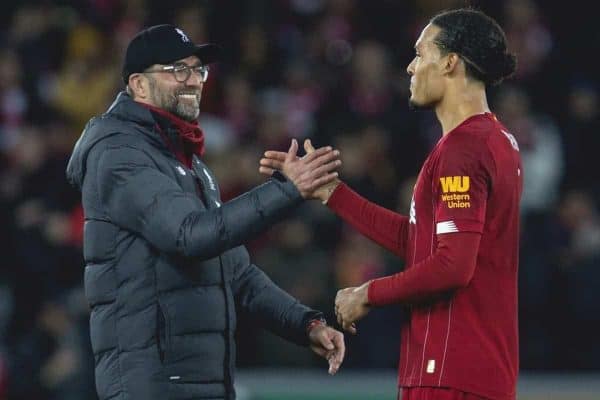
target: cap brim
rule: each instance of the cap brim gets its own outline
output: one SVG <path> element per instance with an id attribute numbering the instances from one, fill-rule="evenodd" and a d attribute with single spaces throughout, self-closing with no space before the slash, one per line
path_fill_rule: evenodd
<path id="1" fill-rule="evenodd" d="M 221 47 L 215 44 L 207 44 L 199 45 L 195 46 L 196 49 L 194 53 L 200 60 L 204 64 L 208 64 L 213 63 L 219 60 L 221 51 Z"/>

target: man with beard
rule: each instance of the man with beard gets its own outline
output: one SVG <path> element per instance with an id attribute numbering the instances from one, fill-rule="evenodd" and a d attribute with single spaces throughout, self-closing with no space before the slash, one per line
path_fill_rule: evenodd
<path id="1" fill-rule="evenodd" d="M 360 286 L 340 290 L 336 298 L 335 309 L 338 320 L 345 330 L 356 333 L 356 322 L 365 316 L 371 308 L 396 303 L 407 305 L 411 320 L 402 327 L 399 385 L 402 389 L 402 398 L 411 400 L 486 399 L 506 400 L 515 398 L 518 368 L 517 277 L 519 230 L 519 206 L 522 184 L 522 171 L 517 141 L 488 109 L 485 87 L 499 83 L 515 71 L 516 58 L 508 52 L 504 32 L 494 20 L 479 11 L 460 9 L 437 14 L 423 30 L 415 45 L 416 55 L 406 70 L 411 77 L 410 102 L 413 107 L 434 109 L 444 133 L 423 165 L 414 188 L 409 215 L 400 215 L 369 202 L 338 181 L 326 185 L 315 193 L 336 213 L 370 238 L 405 260 L 405 271 L 367 282 Z M 276 170 L 286 171 L 285 153 L 267 152 L 261 162 L 260 172 L 269 174 Z M 312 151 L 310 143 L 304 143 L 308 151 Z"/>
<path id="2" fill-rule="evenodd" d="M 144 30 L 134 37 L 127 48 L 123 69 L 126 91 L 120 93 L 106 113 L 90 120 L 75 147 L 67 169 L 68 179 L 82 191 L 85 220 L 84 243 L 86 297 L 91 309 L 90 323 L 91 341 L 96 363 L 96 385 L 100 399 L 234 399 L 235 335 L 237 313 L 245 313 L 275 333 L 298 344 L 307 346 L 329 361 L 329 372 L 334 375 L 343 360 L 345 348 L 342 334 L 326 325 L 322 314 L 301 304 L 274 284 L 251 260 L 242 244 L 283 218 L 306 198 L 311 198 L 314 189 L 335 179 L 339 153 L 327 146 L 301 159 L 296 157 L 298 143 L 293 140 L 285 161 L 286 172 L 226 203 L 221 202 L 216 179 L 202 160 L 203 136 L 197 122 L 203 85 L 208 77 L 208 64 L 216 60 L 218 48 L 213 44 L 194 45 L 183 31 L 173 25 L 157 25 Z"/>

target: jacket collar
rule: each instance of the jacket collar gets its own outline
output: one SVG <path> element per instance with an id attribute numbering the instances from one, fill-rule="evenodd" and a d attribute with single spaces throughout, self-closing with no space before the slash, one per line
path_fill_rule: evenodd
<path id="1" fill-rule="evenodd" d="M 176 140 L 179 132 L 183 130 L 182 141 L 181 145 L 201 157 L 204 152 L 204 137 L 202 132 L 197 123 L 195 124 L 184 121 L 163 110 L 144 104 L 134 101 L 125 91 L 121 91 L 107 111 L 110 116 L 129 122 L 132 122 L 144 127 L 144 131 L 151 139 L 162 143 L 164 147 L 171 149 L 169 143 L 165 143 L 161 135 L 156 132 L 157 128 L 162 129 L 172 143 L 176 148 L 177 154 L 181 149 L 177 145 L 180 140 Z M 164 124 L 165 120 L 168 120 L 169 124 Z"/>

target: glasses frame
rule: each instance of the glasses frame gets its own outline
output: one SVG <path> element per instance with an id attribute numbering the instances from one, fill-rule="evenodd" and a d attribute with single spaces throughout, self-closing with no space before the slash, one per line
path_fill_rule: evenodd
<path id="1" fill-rule="evenodd" d="M 192 73 L 192 71 L 198 74 L 200 80 L 203 84 L 207 81 L 209 72 L 209 65 L 195 65 L 191 66 L 184 63 L 173 63 L 175 64 L 163 66 L 156 70 L 148 70 L 143 73 L 153 73 L 170 72 L 174 77 L 176 81 L 180 83 L 184 83 L 188 81 Z"/>

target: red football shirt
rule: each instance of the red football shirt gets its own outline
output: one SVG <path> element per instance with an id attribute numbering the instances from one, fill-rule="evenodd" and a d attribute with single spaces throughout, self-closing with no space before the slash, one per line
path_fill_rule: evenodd
<path id="1" fill-rule="evenodd" d="M 490 112 L 470 117 L 439 140 L 422 167 L 414 189 L 409 217 L 404 217 L 367 202 L 344 185 L 339 185 L 327 204 L 337 213 L 364 233 L 406 260 L 405 272 L 372 281 L 369 288 L 369 302 L 375 306 L 393 303 L 409 304 L 411 319 L 402 329 L 399 385 L 406 387 L 449 387 L 495 399 L 514 399 L 518 367 L 517 282 L 519 227 L 519 204 L 522 186 L 522 172 L 517 142 Z M 481 235 L 474 265 L 468 275 L 468 281 L 457 287 L 451 276 L 457 274 L 444 269 L 451 265 L 445 252 L 447 247 L 458 246 L 450 238 L 462 236 L 468 239 Z M 449 253 L 469 252 L 464 249 L 454 248 Z M 463 267 L 459 264 L 452 267 L 458 271 Z"/>

